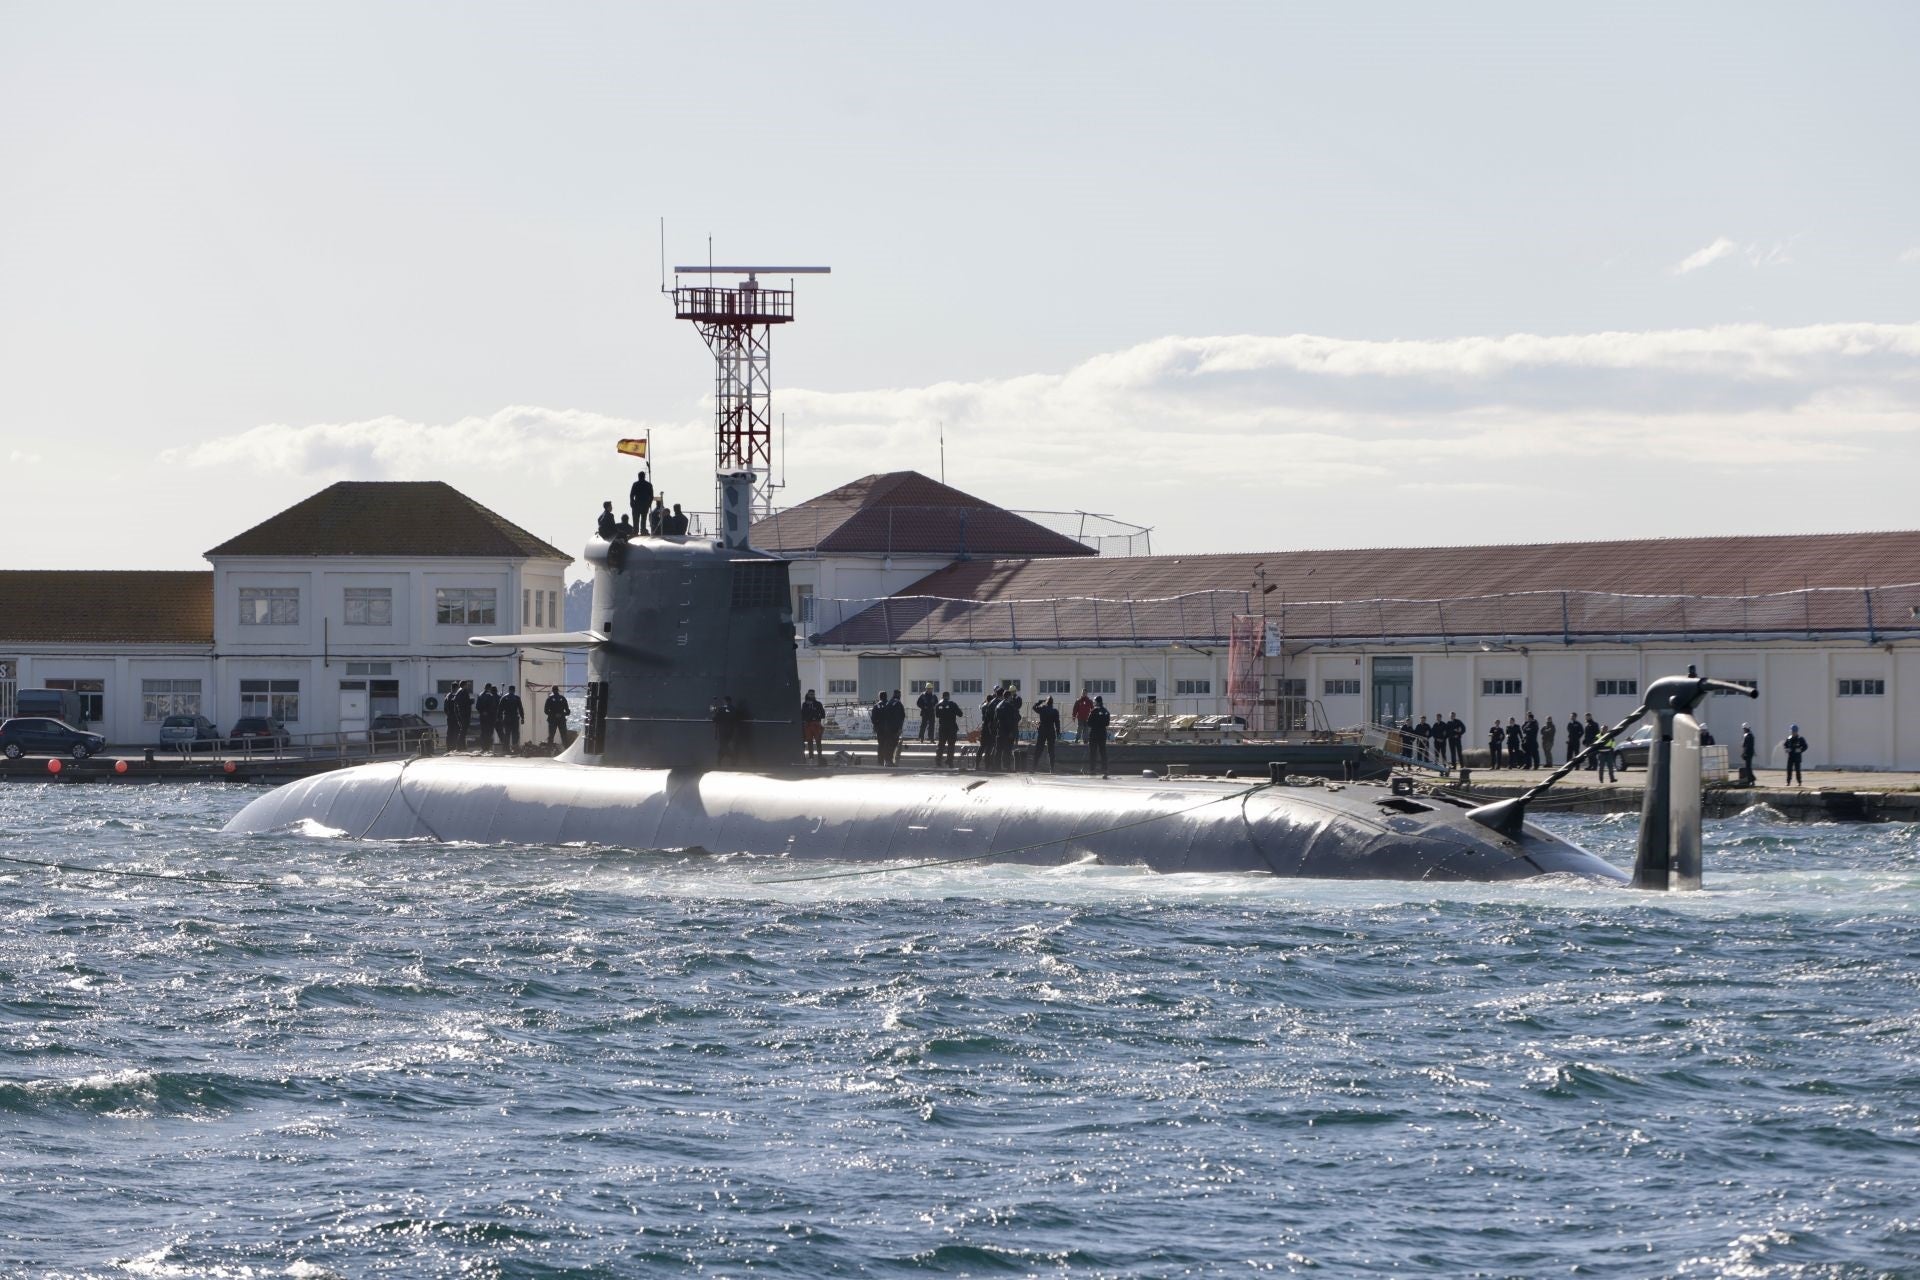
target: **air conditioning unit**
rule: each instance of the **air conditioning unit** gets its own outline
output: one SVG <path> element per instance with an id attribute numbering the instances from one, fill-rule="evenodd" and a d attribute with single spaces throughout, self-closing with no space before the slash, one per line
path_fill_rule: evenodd
<path id="1" fill-rule="evenodd" d="M 433 695 L 426 695 L 422 701 L 422 708 L 424 712 L 430 713 L 438 710 L 440 706 L 440 701 L 438 697 Z"/>

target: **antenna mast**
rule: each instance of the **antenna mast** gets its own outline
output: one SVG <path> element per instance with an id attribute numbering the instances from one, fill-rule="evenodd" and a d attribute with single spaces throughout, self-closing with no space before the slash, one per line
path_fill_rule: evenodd
<path id="1" fill-rule="evenodd" d="M 771 327 L 793 321 L 794 289 L 762 288 L 759 276 L 828 275 L 829 267 L 676 266 L 673 293 L 676 318 L 693 322 L 715 358 L 716 476 L 745 471 L 755 474 L 754 505 L 763 512 L 771 510 L 770 482 L 773 472 L 770 361 Z M 707 275 L 705 286 L 681 287 L 679 275 Z M 745 277 L 735 285 L 714 285 L 714 276 Z"/>

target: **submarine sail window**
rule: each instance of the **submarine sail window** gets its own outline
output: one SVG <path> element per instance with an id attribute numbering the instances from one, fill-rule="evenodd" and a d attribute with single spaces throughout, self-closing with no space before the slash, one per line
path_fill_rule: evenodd
<path id="1" fill-rule="evenodd" d="M 735 609 L 765 608 L 787 603 L 784 565 L 775 561 L 735 561 L 732 566 L 731 589 L 731 607 Z"/>

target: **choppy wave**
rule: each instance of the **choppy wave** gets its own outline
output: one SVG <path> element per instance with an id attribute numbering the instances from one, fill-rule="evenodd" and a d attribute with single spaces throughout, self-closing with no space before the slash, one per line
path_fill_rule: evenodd
<path id="1" fill-rule="evenodd" d="M 779 860 L 581 847 L 538 850 L 365 843 L 324 831 L 227 838 L 218 827 L 251 794 L 241 787 L 57 787 L 0 787 L 0 855 L 207 878 L 155 880 L 13 866 L 0 875 L 0 1121 L 9 1137 L 0 1210 L 0 1274 L 62 1277 L 1073 1274 L 1156 1277 L 1255 1271 L 1389 1274 L 1854 1276 L 1920 1274 L 1920 843 L 1914 828 L 1792 824 L 1759 809 L 1708 827 L 1708 892 L 1659 896 L 1577 881 L 1448 886 L 1157 875 L 1121 868 L 956 866 L 796 883 Z M 1619 862 L 1631 857 L 1631 821 L 1558 816 L 1552 825 Z"/>

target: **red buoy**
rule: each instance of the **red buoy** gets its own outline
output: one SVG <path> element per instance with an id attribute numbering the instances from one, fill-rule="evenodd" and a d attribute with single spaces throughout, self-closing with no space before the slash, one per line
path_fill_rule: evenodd
<path id="1" fill-rule="evenodd" d="M 125 759 L 116 759 L 114 763 L 114 772 L 119 775 L 123 775 L 127 773 L 129 768 L 128 763 Z"/>
<path id="2" fill-rule="evenodd" d="M 49 773 L 55 775 L 59 774 L 63 768 L 63 762 L 56 758 L 48 760 L 47 768 Z"/>
<path id="3" fill-rule="evenodd" d="M 231 775 L 235 773 L 237 767 L 234 761 L 229 760 L 224 763 L 223 767 L 226 774 Z"/>

